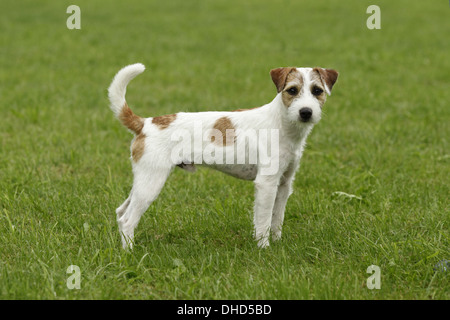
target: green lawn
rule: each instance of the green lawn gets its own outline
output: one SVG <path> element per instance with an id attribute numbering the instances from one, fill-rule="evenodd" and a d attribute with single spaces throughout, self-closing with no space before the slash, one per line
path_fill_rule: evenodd
<path id="1" fill-rule="evenodd" d="M 447 1 L 375 1 L 186 1 L 76 1 L 81 9 L 81 30 L 66 29 L 67 8 L 73 1 L 1 1 L 0 8 L 0 299 L 450 299 L 450 271 L 435 271 L 437 262 L 450 258 L 449 207 L 450 67 L 450 9 Z M 129 86 L 127 100 L 136 113 L 146 117 L 182 111 L 231 110 L 262 105 L 272 100 L 276 92 L 268 71 L 279 66 L 319 66 L 337 69 L 341 75 L 325 107 L 325 116 L 310 136 L 286 211 L 283 240 L 262 251 L 252 239 L 253 185 L 204 168 L 193 174 L 175 169 L 160 196 L 142 218 L 136 234 L 136 247 L 130 254 L 122 250 L 114 211 L 128 195 L 132 179 L 128 148 L 132 137 L 109 111 L 106 90 L 116 72 L 125 65 L 141 61 L 148 69 Z M 371 3 L 380 5 L 382 30 L 368 30 L 366 9 Z M 366 268 L 374 264 L 381 268 L 381 290 L 368 290 Z M 81 290 L 66 287 L 68 266 L 77 264 L 81 272 Z"/>

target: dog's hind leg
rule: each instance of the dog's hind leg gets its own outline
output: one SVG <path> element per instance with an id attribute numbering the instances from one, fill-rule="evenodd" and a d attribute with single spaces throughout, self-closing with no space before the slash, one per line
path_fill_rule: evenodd
<path id="1" fill-rule="evenodd" d="M 131 249 L 133 245 L 134 235 L 134 230 L 137 226 L 141 217 L 153 201 L 157 198 L 167 179 L 172 169 L 171 167 L 167 168 L 154 168 L 151 170 L 139 166 L 134 168 L 134 179 L 132 191 L 130 195 L 128 205 L 126 205 L 129 199 L 123 204 L 127 206 L 124 212 L 118 220 L 119 230 L 122 237 L 122 243 L 125 250 L 128 246 Z"/>

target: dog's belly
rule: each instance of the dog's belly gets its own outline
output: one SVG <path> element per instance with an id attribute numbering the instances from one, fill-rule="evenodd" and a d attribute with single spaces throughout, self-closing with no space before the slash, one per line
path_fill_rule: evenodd
<path id="1" fill-rule="evenodd" d="M 212 165 L 208 165 L 208 168 L 209 167 L 227 174 L 240 179 L 247 180 L 253 180 L 256 178 L 257 170 L 257 165 L 255 164 L 235 164 L 231 165 L 223 164 L 214 164 Z"/>

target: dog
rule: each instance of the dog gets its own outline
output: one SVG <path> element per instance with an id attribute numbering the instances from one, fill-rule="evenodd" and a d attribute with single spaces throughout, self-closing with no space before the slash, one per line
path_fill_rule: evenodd
<path id="1" fill-rule="evenodd" d="M 257 108 L 225 111 L 182 113 L 143 118 L 133 113 L 125 99 L 126 89 L 129 82 L 145 70 L 144 65 L 137 63 L 125 67 L 116 74 L 108 90 L 110 107 L 119 121 L 135 135 L 131 145 L 131 159 L 134 178 L 129 196 L 116 211 L 118 224 L 123 247 L 132 249 L 134 242 L 134 232 L 142 215 L 158 196 L 172 170 L 176 167 L 189 171 L 195 171 L 195 164 L 205 165 L 235 177 L 253 181 L 255 188 L 254 213 L 254 237 L 259 247 L 268 247 L 271 233 L 273 241 L 280 239 L 286 203 L 292 192 L 292 184 L 305 147 L 306 139 L 315 124 L 321 120 L 322 108 L 338 77 L 338 72 L 332 69 L 283 67 L 271 70 L 270 74 L 277 91 L 275 98 L 269 103 Z M 268 137 L 268 130 L 275 137 L 266 144 L 272 152 L 261 152 L 265 145 L 259 141 L 249 139 L 249 131 Z M 245 145 L 239 152 L 234 152 L 239 146 Z M 206 160 L 205 153 L 211 156 Z"/>

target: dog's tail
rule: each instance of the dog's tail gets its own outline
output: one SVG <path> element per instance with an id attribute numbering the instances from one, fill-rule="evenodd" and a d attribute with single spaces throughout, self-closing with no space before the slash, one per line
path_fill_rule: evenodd
<path id="1" fill-rule="evenodd" d="M 138 63 L 129 65 L 121 69 L 115 76 L 108 90 L 108 95 L 110 102 L 110 108 L 121 122 L 125 126 L 131 131 L 136 134 L 140 133 L 144 125 L 144 119 L 134 114 L 127 104 L 125 99 L 126 89 L 127 86 L 130 81 L 145 70 L 145 65 Z"/>

